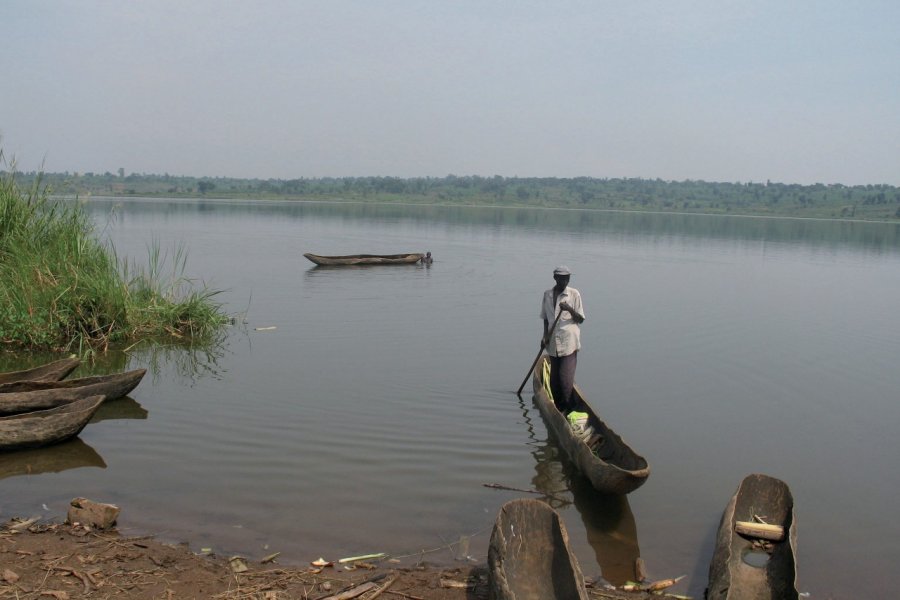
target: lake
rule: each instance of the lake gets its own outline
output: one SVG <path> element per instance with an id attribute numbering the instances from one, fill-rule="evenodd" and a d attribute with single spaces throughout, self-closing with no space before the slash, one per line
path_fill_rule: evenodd
<path id="1" fill-rule="evenodd" d="M 56 448 L 0 456 L 0 515 L 63 517 L 75 495 L 121 505 L 120 529 L 127 534 L 150 533 L 224 554 L 257 558 L 277 551 L 286 565 L 377 552 L 440 564 L 486 560 L 487 542 L 500 505 L 528 493 L 485 487 L 493 484 L 548 493 L 564 520 L 585 574 L 623 583 L 639 555 L 651 579 L 688 576 L 674 591 L 702 597 L 720 515 L 744 475 L 759 471 L 785 480 L 793 491 L 797 516 L 799 589 L 815 598 L 881 596 L 892 587 L 900 526 L 888 511 L 900 490 L 900 368 L 900 226 L 892 224 L 561 210 L 269 202 L 128 199 L 90 199 L 85 205 L 121 256 L 143 265 L 153 244 L 172 256 L 180 244 L 187 251 L 187 274 L 222 292 L 218 297 L 237 318 L 222 347 L 211 353 L 138 347 L 102 358 L 98 369 L 152 368 L 128 400 L 106 406 L 76 441 Z M 586 306 L 577 382 L 600 415 L 652 464 L 648 483 L 623 499 L 598 496 L 561 456 L 530 397 L 530 381 L 521 400 L 515 393 L 540 348 L 540 298 L 558 264 L 568 265 Z M 426 252 L 434 253 L 433 265 L 318 269 L 301 254 Z M 0 370 L 19 368 L 47 357 L 2 356 Z"/>

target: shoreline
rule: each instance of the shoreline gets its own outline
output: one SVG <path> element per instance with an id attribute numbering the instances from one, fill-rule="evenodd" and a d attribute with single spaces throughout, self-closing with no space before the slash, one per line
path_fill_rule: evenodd
<path id="1" fill-rule="evenodd" d="M 200 201 L 217 203 L 267 202 L 274 203 L 345 204 L 423 207 L 458 208 L 513 209 L 527 209 L 553 211 L 576 211 L 623 214 L 717 217 L 735 217 L 755 219 L 812 221 L 869 224 L 896 224 L 900 223 L 897 219 L 886 218 L 874 219 L 818 216 L 802 216 L 783 214 L 764 214 L 753 212 L 724 211 L 718 212 L 706 211 L 643 209 L 635 208 L 610 208 L 542 205 L 478 203 L 455 203 L 424 201 L 420 202 L 389 200 L 371 200 L 326 198 L 260 197 L 240 197 L 146 195 L 114 195 L 88 194 L 83 196 L 64 194 L 52 194 L 53 199 L 84 201 L 94 199 L 106 201 L 150 200 L 169 201 Z"/>
<path id="2" fill-rule="evenodd" d="M 224 600 L 257 598 L 268 600 L 295 598 L 323 599 L 353 590 L 392 592 L 395 597 L 459 600 L 489 597 L 486 565 L 448 566 L 426 563 L 408 565 L 398 561 L 366 561 L 361 559 L 344 564 L 329 562 L 324 565 L 278 565 L 277 555 L 254 561 L 238 555 L 226 557 L 214 554 L 198 554 L 192 551 L 188 542 L 168 543 L 159 540 L 156 535 L 126 536 L 114 528 L 103 530 L 67 523 L 18 521 L 13 519 L 0 526 L 0 599 L 53 598 L 65 600 L 72 598 L 218 598 Z"/>
<path id="3" fill-rule="evenodd" d="M 254 562 L 240 555 L 230 557 L 193 553 L 188 542 L 164 543 L 154 535 L 126 536 L 113 527 L 107 530 L 94 529 L 77 524 L 12 519 L 0 525 L 0 600 L 8 599 L 139 598 L 172 600 L 182 598 L 214 598 L 220 600 L 285 600 L 294 598 L 308 600 L 348 600 L 352 598 L 393 598 L 415 600 L 490 600 L 491 595 L 487 562 L 449 565 L 419 561 L 410 563 L 388 558 L 369 560 L 363 557 L 307 565 L 278 565 L 276 554 Z M 610 600 L 665 599 L 665 595 L 616 590 L 597 581 L 586 581 L 590 597 Z"/>

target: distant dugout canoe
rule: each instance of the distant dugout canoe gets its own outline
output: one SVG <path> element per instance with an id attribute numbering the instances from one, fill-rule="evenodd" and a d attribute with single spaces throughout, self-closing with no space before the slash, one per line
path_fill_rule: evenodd
<path id="1" fill-rule="evenodd" d="M 597 447 L 593 450 L 574 432 L 567 419 L 556 407 L 545 387 L 544 366 L 549 360 L 545 354 L 534 370 L 533 379 L 534 401 L 562 449 L 578 469 L 592 484 L 597 491 L 608 494 L 621 495 L 627 494 L 641 486 L 649 478 L 650 468 L 647 460 L 636 452 L 614 431 L 600 419 L 586 400 L 579 387 L 575 385 L 576 411 L 588 413 L 588 422 L 602 438 Z"/>
<path id="2" fill-rule="evenodd" d="M 303 256 L 317 265 L 326 266 L 363 265 L 390 265 L 413 264 L 421 260 L 425 254 L 422 253 L 415 253 L 384 255 L 363 254 L 336 256 L 328 256 L 305 253 Z"/>
<path id="3" fill-rule="evenodd" d="M 0 451 L 6 451 L 45 446 L 58 443 L 77 436 L 87 424 L 105 399 L 101 394 L 84 398 L 75 399 L 55 408 L 4 417 L 0 417 Z"/>
<path id="4" fill-rule="evenodd" d="M 80 360 L 77 358 L 66 358 L 36 367 L 24 370 L 0 373 L 0 384 L 14 383 L 25 381 L 60 381 L 66 377 L 80 365 Z"/>
<path id="5" fill-rule="evenodd" d="M 489 584 L 495 600 L 589 600 L 583 574 L 576 557 L 569 546 L 569 537 L 563 521 L 557 512 L 545 503 L 534 499 L 518 499 L 506 503 L 501 508 L 493 529 L 488 550 Z"/>
<path id="6" fill-rule="evenodd" d="M 146 373 L 146 369 L 137 369 L 127 372 L 101 376 L 87 377 L 56 382 L 38 382 L 30 381 L 0 385 L 0 414 L 14 414 L 53 408 L 77 399 L 98 395 L 103 395 L 109 400 L 123 397 L 132 391 L 140 382 Z"/>
<path id="7" fill-rule="evenodd" d="M 795 600 L 799 597 L 796 585 L 796 567 L 795 560 L 797 531 L 792 494 L 787 484 L 780 480 L 763 474 L 751 474 L 744 478 L 724 511 L 717 534 L 716 545 L 710 565 L 707 600 Z M 753 539 L 743 536 L 734 530 L 738 521 L 752 522 L 755 516 L 764 517 L 767 524 L 781 526 L 785 539 L 773 543 L 770 552 L 754 547 Z"/>

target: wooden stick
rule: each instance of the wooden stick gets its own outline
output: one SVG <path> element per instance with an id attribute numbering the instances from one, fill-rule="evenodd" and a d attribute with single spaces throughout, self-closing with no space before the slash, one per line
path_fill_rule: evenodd
<path id="1" fill-rule="evenodd" d="M 521 395 L 522 390 L 525 386 L 542 354 L 543 354 L 546 345 L 542 338 L 540 349 L 537 355 L 523 381 L 517 391 L 517 395 Z M 563 311 L 560 310 L 548 332 L 548 338 L 550 334 L 552 334 L 561 316 Z"/>
<path id="2" fill-rule="evenodd" d="M 387 590 L 397 579 L 399 575 L 394 575 L 384 583 L 385 584 L 366 599 L 368 600 L 373 600 Z"/>
<path id="3" fill-rule="evenodd" d="M 426 600 L 425 598 L 408 594 L 401 592 L 393 590 L 387 590 L 386 593 L 387 594 L 397 595 L 412 600 Z"/>
<path id="4" fill-rule="evenodd" d="M 495 483 L 484 483 L 483 486 L 490 488 L 503 490 L 524 492 L 539 495 L 545 495 L 544 493 L 539 491 L 526 489 L 507 486 L 501 484 Z"/>
<path id="5" fill-rule="evenodd" d="M 735 521 L 735 531 L 740 534 L 756 538 L 774 541 L 782 541 L 784 538 L 784 530 L 783 526 L 743 521 Z"/>
<path id="6" fill-rule="evenodd" d="M 371 584 L 371 587 L 367 587 L 362 593 L 364 593 L 377 586 L 376 582 L 380 581 L 389 575 L 386 573 L 382 573 L 371 577 L 361 582 L 351 584 L 334 593 L 329 592 L 314 599 L 315 600 L 336 600 L 340 598 L 345 594 L 356 591 L 362 586 Z M 351 598 L 356 596 L 344 596 L 344 598 Z"/>
<path id="7" fill-rule="evenodd" d="M 355 562 L 363 560 L 372 559 L 385 558 L 386 554 L 382 552 L 380 553 L 376 553 L 357 556 L 342 558 L 337 561 L 339 563 Z"/>
<path id="8" fill-rule="evenodd" d="M 673 578 L 655 581 L 645 586 L 645 590 L 652 592 L 663 590 L 674 585 L 684 578 L 685 574 L 676 578 Z"/>
<path id="9" fill-rule="evenodd" d="M 326 598 L 323 600 L 350 600 L 359 596 L 374 588 L 379 587 L 374 582 L 366 582 L 344 592 Z"/>

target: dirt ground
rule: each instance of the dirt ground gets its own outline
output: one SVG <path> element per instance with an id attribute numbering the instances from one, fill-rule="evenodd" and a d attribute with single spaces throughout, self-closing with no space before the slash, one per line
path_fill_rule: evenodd
<path id="1" fill-rule="evenodd" d="M 18 599 L 131 598 L 164 599 L 209 598 L 225 600 L 252 599 L 267 600 L 345 598 L 394 598 L 450 600 L 488 599 L 487 574 L 485 567 L 443 568 L 431 565 L 403 566 L 386 561 L 376 563 L 360 561 L 352 565 L 281 567 L 277 563 L 255 564 L 247 560 L 194 554 L 186 545 L 165 544 L 151 537 L 124 537 L 113 531 L 102 532 L 65 524 L 35 524 L 23 528 L 14 520 L 0 527 L 0 599 Z"/>
<path id="2" fill-rule="evenodd" d="M 0 600 L 103 598 L 177 599 L 204 598 L 223 600 L 338 600 L 388 598 L 399 600 L 490 600 L 487 565 L 445 566 L 426 564 L 403 565 L 389 560 L 320 566 L 279 566 L 275 559 L 267 564 L 253 563 L 246 559 L 194 554 L 186 544 L 165 544 L 150 536 L 124 537 L 114 530 L 102 531 L 64 523 L 35 523 L 14 519 L 0 526 Z M 626 593 L 596 585 L 588 589 L 589 597 L 606 599 L 665 598 L 641 593 Z"/>

